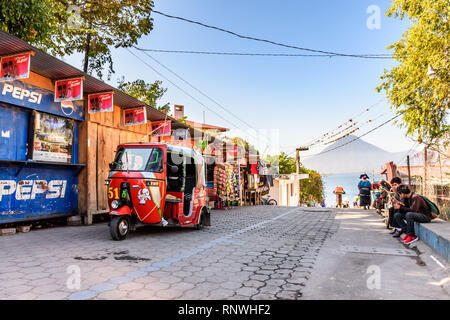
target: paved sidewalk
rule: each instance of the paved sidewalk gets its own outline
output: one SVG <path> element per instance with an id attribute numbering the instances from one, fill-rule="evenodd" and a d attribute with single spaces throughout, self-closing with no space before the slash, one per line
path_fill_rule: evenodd
<path id="1" fill-rule="evenodd" d="M 313 211 L 296 208 L 263 206 L 237 208 L 226 211 L 213 211 L 212 216 L 212 226 L 201 230 L 170 228 L 142 228 L 131 234 L 127 240 L 119 242 L 111 240 L 107 225 L 103 223 L 89 226 L 56 228 L 32 231 L 28 233 L 0 237 L 0 299 L 249 299 L 299 299 L 324 241 L 336 231 L 338 226 L 332 210 Z M 78 270 L 80 274 L 80 288 L 76 289 Z"/>
<path id="2" fill-rule="evenodd" d="M 417 299 L 421 300 L 428 299 L 446 300 L 450 299 L 446 286 L 450 280 L 448 273 L 449 265 L 425 244 L 420 240 L 409 247 L 390 235 L 384 224 L 381 216 L 372 211 L 356 210 L 342 210 L 335 216 L 340 225 L 339 231 L 327 239 L 319 255 L 310 279 L 303 291 L 305 299 Z M 436 263 L 434 259 L 440 261 L 441 267 Z"/>

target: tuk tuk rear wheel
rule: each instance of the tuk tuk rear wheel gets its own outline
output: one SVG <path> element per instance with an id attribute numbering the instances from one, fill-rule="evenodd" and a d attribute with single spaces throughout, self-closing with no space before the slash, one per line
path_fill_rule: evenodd
<path id="1" fill-rule="evenodd" d="M 205 213 L 201 212 L 199 219 L 199 223 L 195 225 L 195 229 L 198 230 L 204 229 L 203 228 L 204 224 L 203 223 L 203 214 Z"/>
<path id="2" fill-rule="evenodd" d="M 124 240 L 127 236 L 129 232 L 130 228 L 130 221 L 128 217 L 126 216 L 113 216 L 110 223 L 110 231 L 111 235 L 114 240 Z"/>

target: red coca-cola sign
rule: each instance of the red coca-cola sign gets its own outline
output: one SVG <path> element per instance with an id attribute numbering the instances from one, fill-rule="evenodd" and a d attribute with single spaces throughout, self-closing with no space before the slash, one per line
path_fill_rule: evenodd
<path id="1" fill-rule="evenodd" d="M 102 93 L 92 94 L 88 95 L 88 113 L 105 112 L 112 112 L 113 110 L 113 92 L 108 92 L 106 93 Z"/>
<path id="2" fill-rule="evenodd" d="M 128 109 L 124 110 L 124 124 L 125 126 L 134 125 L 144 124 L 147 122 L 146 109 L 145 107 L 137 107 L 139 108 Z"/>
<path id="3" fill-rule="evenodd" d="M 154 136 L 170 136 L 171 134 L 171 122 L 170 120 L 168 121 L 160 121 L 152 122 L 153 137 Z"/>
<path id="4" fill-rule="evenodd" d="M 21 54 L 3 57 L 0 58 L 0 82 L 8 81 L 12 81 L 18 79 L 24 79 L 29 78 L 30 68 L 30 60 L 31 53 L 25 53 Z"/>
<path id="5" fill-rule="evenodd" d="M 75 79 L 59 80 L 55 82 L 55 102 L 68 101 L 83 100 L 83 78 L 73 78 Z"/>

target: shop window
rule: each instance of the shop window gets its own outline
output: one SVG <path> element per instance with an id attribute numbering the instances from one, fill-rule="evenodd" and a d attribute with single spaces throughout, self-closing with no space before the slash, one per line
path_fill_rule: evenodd
<path id="1" fill-rule="evenodd" d="M 73 120 L 48 114 L 34 111 L 32 123 L 33 127 L 32 134 L 30 158 L 35 161 L 42 161 L 68 163 L 72 163 L 72 155 L 74 131 L 75 124 Z"/>
<path id="2" fill-rule="evenodd" d="M 0 160 L 19 160 L 21 161 L 26 160 L 28 132 L 30 113 L 21 109 L 2 105 L 0 108 Z"/>

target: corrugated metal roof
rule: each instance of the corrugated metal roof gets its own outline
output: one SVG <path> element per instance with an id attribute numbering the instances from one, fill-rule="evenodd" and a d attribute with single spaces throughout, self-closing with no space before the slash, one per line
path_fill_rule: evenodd
<path id="1" fill-rule="evenodd" d="M 0 30 L 0 56 L 4 56 L 29 51 L 34 51 L 35 55 L 31 58 L 31 71 L 47 78 L 54 80 L 64 79 L 81 76 L 85 76 L 84 87 L 84 94 L 110 91 L 114 91 L 114 104 L 124 109 L 140 106 L 146 106 L 146 104 L 139 100 L 98 79 L 87 74 L 67 63 L 50 55 L 20 39 L 4 31 Z M 149 120 L 156 121 L 165 120 L 167 115 L 147 105 L 147 116 Z M 167 120 L 172 120 L 172 128 L 187 128 L 189 127 L 171 117 L 167 117 Z"/>

